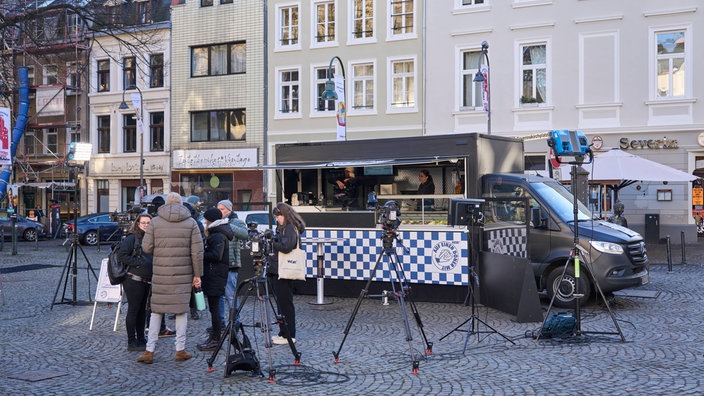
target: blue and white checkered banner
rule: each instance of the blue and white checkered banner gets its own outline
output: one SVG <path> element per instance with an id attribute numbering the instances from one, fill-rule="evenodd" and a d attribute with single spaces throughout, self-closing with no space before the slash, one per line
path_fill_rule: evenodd
<path id="1" fill-rule="evenodd" d="M 485 231 L 488 250 L 493 253 L 508 255 L 524 258 L 527 258 L 527 230 L 525 226 L 521 226 L 519 227 L 510 227 L 494 229 Z"/>
<path id="2" fill-rule="evenodd" d="M 403 242 L 394 241 L 394 247 L 397 257 L 391 254 L 395 262 L 398 258 L 408 283 L 452 285 L 466 285 L 468 277 L 467 233 L 462 231 L 406 231 L 398 230 L 398 235 Z M 337 243 L 323 243 L 324 255 L 324 277 L 329 279 L 366 280 L 373 276 L 375 281 L 389 281 L 396 280 L 396 275 L 393 271 L 389 255 L 384 252 L 382 241 L 383 232 L 379 230 L 363 229 L 354 230 L 309 229 L 305 231 L 304 238 L 337 240 Z M 309 264 L 317 261 L 317 244 L 304 242 L 303 248 L 306 252 Z M 308 277 L 316 277 L 316 265 L 308 265 L 307 272 Z M 375 274 L 371 274 L 380 255 L 384 255 Z"/>

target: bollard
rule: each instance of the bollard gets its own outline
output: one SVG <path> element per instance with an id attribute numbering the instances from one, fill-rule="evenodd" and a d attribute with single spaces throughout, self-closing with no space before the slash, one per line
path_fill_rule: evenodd
<path id="1" fill-rule="evenodd" d="M 681 260 L 682 264 L 686 264 L 685 239 L 685 232 L 683 231 L 681 231 Z"/>
<path id="2" fill-rule="evenodd" d="M 0 251 L 2 251 L 4 247 L 4 241 L 5 237 L 4 232 L 4 228 L 1 228 L 0 226 Z"/>
<path id="3" fill-rule="evenodd" d="M 11 253 L 13 256 L 18 254 L 17 245 L 18 245 L 17 224 L 17 219 L 16 214 L 12 214 L 14 215 L 11 215 L 12 227 L 12 232 L 11 236 L 12 240 L 12 253 Z"/>
<path id="4" fill-rule="evenodd" d="M 37 231 L 34 241 L 34 250 L 37 251 L 39 250 L 38 239 L 39 241 L 39 234 Z"/>
<path id="5" fill-rule="evenodd" d="M 672 273 L 673 271 L 672 265 L 671 248 L 671 239 L 670 235 L 666 235 L 666 248 L 668 264 L 668 273 Z"/>
<path id="6" fill-rule="evenodd" d="M 101 252 L 101 242 L 100 238 L 102 233 L 102 226 L 100 226 L 98 227 L 97 236 L 97 251 L 100 252 Z"/>

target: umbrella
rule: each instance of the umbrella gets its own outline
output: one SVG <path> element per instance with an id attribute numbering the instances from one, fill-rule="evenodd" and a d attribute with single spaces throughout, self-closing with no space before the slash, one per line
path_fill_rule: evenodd
<path id="1" fill-rule="evenodd" d="M 687 182 L 695 180 L 696 176 L 618 149 L 613 149 L 595 156 L 593 163 L 583 165 L 584 170 L 590 171 L 589 180 L 602 184 L 611 185 L 617 195 L 619 189 L 640 181 L 652 181 Z M 570 165 L 561 164 L 558 178 L 562 181 L 570 181 Z"/>

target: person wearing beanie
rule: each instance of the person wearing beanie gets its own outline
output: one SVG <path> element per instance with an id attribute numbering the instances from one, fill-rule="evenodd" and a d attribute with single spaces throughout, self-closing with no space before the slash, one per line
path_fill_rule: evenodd
<path id="1" fill-rule="evenodd" d="M 229 242 L 233 237 L 233 233 L 228 224 L 228 219 L 223 219 L 220 211 L 214 207 L 204 212 L 206 238 L 203 259 L 204 274 L 202 280 L 202 289 L 207 298 L 211 319 L 212 329 L 207 340 L 197 345 L 198 349 L 202 351 L 211 351 L 216 349 L 219 343 L 224 325 L 220 316 L 220 301 L 225 292 L 225 287 L 228 276 L 229 252 Z"/>
<path id="2" fill-rule="evenodd" d="M 224 324 L 226 318 L 225 311 L 232 313 L 238 306 L 235 295 L 238 279 L 238 271 L 241 266 L 241 259 L 240 250 L 248 238 L 248 231 L 247 226 L 244 221 L 238 218 L 236 214 L 232 211 L 233 205 L 230 200 L 225 199 L 218 202 L 217 208 L 220 212 L 222 217 L 229 220 L 229 225 L 234 235 L 234 239 L 230 245 L 229 254 L 229 265 L 228 278 L 225 290 L 225 294 L 221 300 L 220 313 L 221 318 Z"/>

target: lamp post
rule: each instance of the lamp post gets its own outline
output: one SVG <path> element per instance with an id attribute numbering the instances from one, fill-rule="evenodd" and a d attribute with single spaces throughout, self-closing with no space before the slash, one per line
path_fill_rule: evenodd
<path id="1" fill-rule="evenodd" d="M 137 85 L 133 85 L 124 89 L 123 90 L 122 97 L 122 101 L 118 108 L 121 110 L 125 110 L 129 108 L 129 107 L 125 101 L 125 91 L 128 89 L 135 89 L 138 91 L 140 100 L 139 105 L 138 123 L 139 131 L 139 148 L 140 158 L 139 169 L 140 189 L 144 189 L 144 161 L 143 157 L 144 153 L 143 130 L 143 106 L 144 108 L 143 95 L 141 90 Z M 141 200 L 141 192 L 140 194 L 140 202 Z M 133 100 L 133 106 L 134 104 L 134 98 Z M 146 191 L 143 192 L 146 194 Z"/>
<path id="2" fill-rule="evenodd" d="M 491 103 L 490 80 L 490 64 L 489 60 L 488 51 L 489 45 L 487 41 L 482 41 L 481 46 L 481 51 L 480 56 L 478 60 L 478 72 L 475 76 L 473 80 L 475 82 L 486 82 L 486 88 L 484 91 L 484 84 L 482 84 L 482 91 L 485 92 L 486 101 L 487 123 L 487 134 L 491 135 Z M 482 60 L 484 57 L 486 60 L 486 78 L 482 70 Z"/>
<path id="3" fill-rule="evenodd" d="M 342 60 L 337 56 L 333 56 L 330 61 L 327 74 L 328 79 L 325 84 L 325 89 L 321 95 L 322 100 L 336 100 L 337 140 L 341 140 L 346 141 L 346 106 L 345 102 L 346 94 L 346 80 L 344 66 Z M 342 74 L 342 81 L 337 80 L 333 81 L 333 64 L 336 59 L 340 65 Z M 340 100 L 337 92 L 338 84 L 341 85 L 342 98 Z"/>

